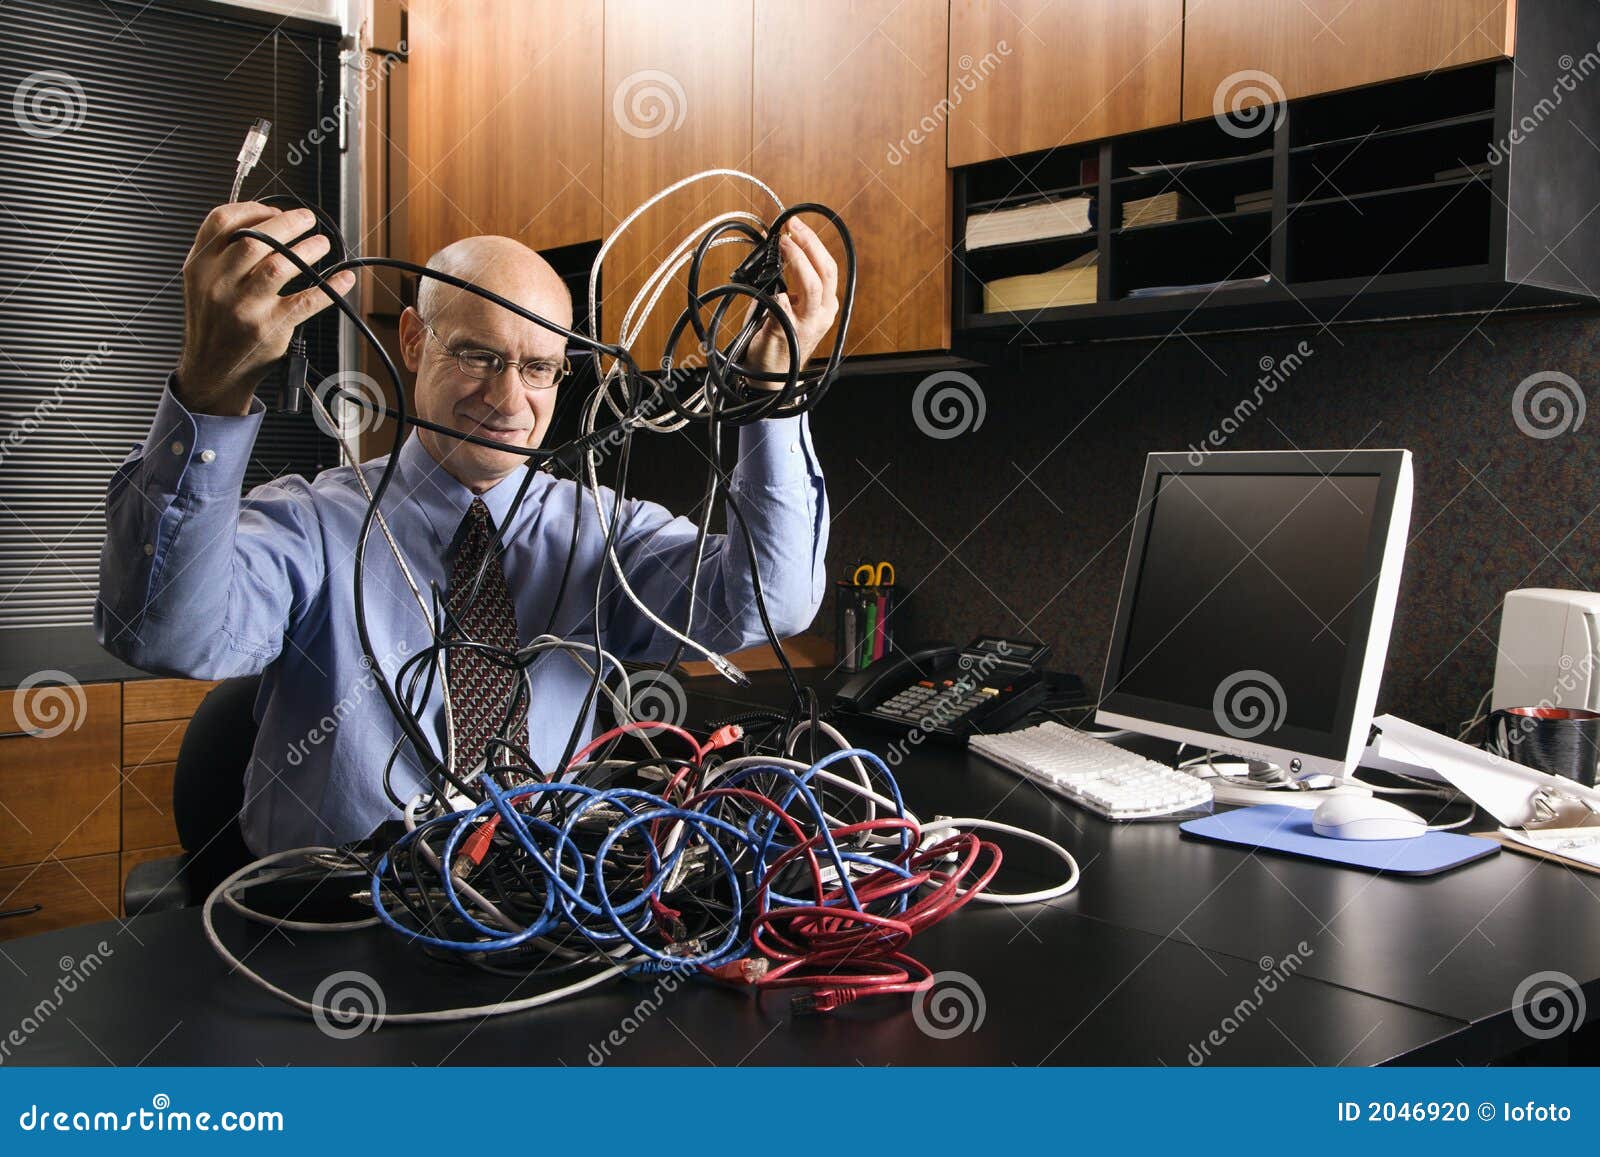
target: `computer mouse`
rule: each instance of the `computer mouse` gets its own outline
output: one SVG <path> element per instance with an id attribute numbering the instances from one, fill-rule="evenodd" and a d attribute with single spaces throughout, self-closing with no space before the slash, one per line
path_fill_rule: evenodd
<path id="1" fill-rule="evenodd" d="M 1344 795 L 1328 799 L 1317 807 L 1312 818 L 1313 830 L 1318 834 L 1330 838 L 1350 840 L 1387 840 L 1415 838 L 1428 830 L 1425 821 L 1415 813 L 1388 801 L 1364 795 Z"/>

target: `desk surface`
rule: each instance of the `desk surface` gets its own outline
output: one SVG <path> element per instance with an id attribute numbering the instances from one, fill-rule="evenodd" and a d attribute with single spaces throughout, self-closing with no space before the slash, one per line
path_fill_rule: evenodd
<path id="1" fill-rule="evenodd" d="M 20 1025 L 52 991 L 63 971 L 105 941 L 112 950 L 103 965 L 7 1053 L 9 1064 L 413 1063 L 837 1064 L 1369 1064 L 1387 1061 L 1484 1063 L 1528 1043 L 1511 1016 L 1517 986 L 1532 973 L 1559 970 L 1584 984 L 1591 1022 L 1600 1015 L 1600 879 L 1509 853 L 1430 879 L 1391 878 L 1183 839 L 1172 824 L 1112 825 L 1062 804 L 1015 777 L 961 751 L 923 745 L 897 772 L 907 801 L 920 815 L 973 814 L 1033 828 L 1066 842 L 1084 867 L 1079 889 L 1058 902 L 1021 909 L 970 907 L 916 939 L 913 949 L 936 972 L 964 972 L 982 989 L 982 1026 L 944 1040 L 920 1032 L 905 1000 L 868 1001 L 825 1017 L 794 1016 L 781 993 L 761 999 L 704 985 L 627 981 L 551 1008 L 453 1025 L 390 1026 L 346 1040 L 329 1039 L 307 1018 L 227 972 L 205 943 L 196 910 L 64 930 L 1 945 L 0 1025 Z M 359 969 L 379 981 L 390 1011 L 486 1002 L 513 985 L 425 958 L 381 930 L 332 935 L 266 932 L 223 914 L 218 923 L 231 944 L 251 947 L 250 962 L 277 983 L 305 995 L 339 969 Z M 1030 878 L 1028 851 L 1010 848 L 998 887 L 1014 887 Z"/>

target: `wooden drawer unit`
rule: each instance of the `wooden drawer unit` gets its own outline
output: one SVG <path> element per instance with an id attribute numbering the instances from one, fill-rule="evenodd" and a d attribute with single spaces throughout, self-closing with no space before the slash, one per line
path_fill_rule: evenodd
<path id="1" fill-rule="evenodd" d="M 7 939 L 117 917 L 120 911 L 119 856 L 114 853 L 48 862 L 21 867 L 0 869 L 0 913 L 13 913 L 0 916 L 0 939 Z"/>
<path id="2" fill-rule="evenodd" d="M 50 858 L 72 858 L 119 850 L 118 804 L 121 727 L 121 684 L 39 686 L 28 692 L 0 691 L 0 844 L 0 868 L 31 864 Z"/>
<path id="3" fill-rule="evenodd" d="M 165 846 L 179 843 L 173 816 L 173 782 L 176 763 L 148 763 L 124 770 L 121 810 L 121 845 L 124 852 Z"/>
<path id="4" fill-rule="evenodd" d="M 217 681 L 177 679 L 151 679 L 125 683 L 123 697 L 123 723 L 128 724 L 190 718 L 207 693 L 217 685 Z"/>
<path id="5" fill-rule="evenodd" d="M 169 847 L 179 841 L 172 814 L 172 787 L 177 755 L 191 716 L 217 682 L 176 679 L 157 679 L 126 683 L 123 702 L 123 782 L 121 804 L 121 847 L 126 852 Z M 125 857 L 124 872 L 130 866 Z"/>

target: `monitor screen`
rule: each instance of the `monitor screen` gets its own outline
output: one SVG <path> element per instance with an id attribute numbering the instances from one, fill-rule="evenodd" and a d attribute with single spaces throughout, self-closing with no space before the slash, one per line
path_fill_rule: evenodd
<path id="1" fill-rule="evenodd" d="M 1177 708 L 1173 722 L 1242 737 L 1260 735 L 1267 742 L 1326 736 L 1302 749 L 1331 754 L 1342 749 L 1341 714 L 1346 726 L 1370 626 L 1376 577 L 1375 522 L 1384 518 L 1380 472 L 1255 471 L 1232 473 L 1220 470 L 1158 472 L 1142 545 L 1130 561 L 1131 600 L 1109 670 L 1105 696 L 1128 697 Z"/>

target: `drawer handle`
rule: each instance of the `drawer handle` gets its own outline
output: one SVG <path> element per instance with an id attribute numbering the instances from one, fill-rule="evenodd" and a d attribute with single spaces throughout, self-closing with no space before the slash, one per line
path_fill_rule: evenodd
<path id="1" fill-rule="evenodd" d="M 16 738 L 35 738 L 42 737 L 44 733 L 39 729 L 25 729 L 18 731 L 14 731 L 0 732 L 0 740 Z"/>
<path id="2" fill-rule="evenodd" d="M 42 910 L 42 904 L 35 903 L 27 906 L 10 909 L 0 910 L 0 919 L 32 915 Z"/>

